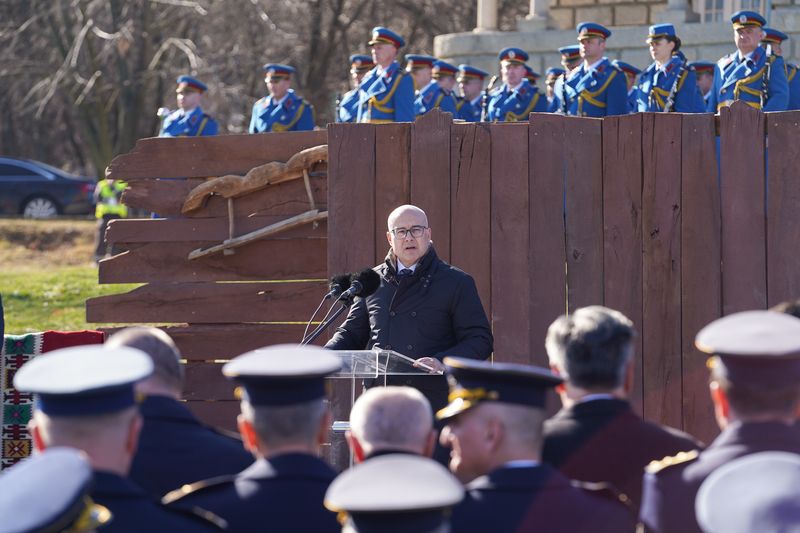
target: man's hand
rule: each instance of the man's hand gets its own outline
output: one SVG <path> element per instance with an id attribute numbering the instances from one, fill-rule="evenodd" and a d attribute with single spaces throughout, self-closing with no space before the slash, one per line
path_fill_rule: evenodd
<path id="1" fill-rule="evenodd" d="M 439 360 L 435 358 L 431 357 L 423 357 L 416 360 L 414 364 L 415 367 L 422 367 L 426 366 L 430 368 L 429 373 L 436 374 L 441 374 L 445 372 L 445 367 L 443 363 Z"/>

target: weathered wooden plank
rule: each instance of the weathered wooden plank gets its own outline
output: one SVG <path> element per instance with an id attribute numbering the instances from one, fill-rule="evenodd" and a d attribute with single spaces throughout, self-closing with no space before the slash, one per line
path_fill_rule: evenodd
<path id="1" fill-rule="evenodd" d="M 642 320 L 642 114 L 608 117 L 603 120 L 603 211 L 604 233 L 604 301 L 606 306 L 621 312 L 633 321 L 636 328 L 641 332 Z M 636 377 L 630 399 L 635 409 L 642 414 L 642 334 L 634 340 L 635 356 L 634 360 Z"/>
<path id="2" fill-rule="evenodd" d="M 235 382 L 223 376 L 222 369 L 224 363 L 218 362 L 192 362 L 184 365 L 185 377 L 183 399 L 190 400 L 216 401 L 221 400 L 236 400 L 234 394 Z"/>
<path id="3" fill-rule="evenodd" d="M 410 202 L 410 144 L 412 124 L 408 123 L 385 124 L 375 129 L 375 214 L 376 218 L 374 222 L 375 252 L 375 264 L 383 261 L 389 248 L 386 236 L 388 216 L 394 208 Z"/>
<path id="4" fill-rule="evenodd" d="M 524 363 L 531 363 L 531 341 L 528 329 L 530 308 L 526 296 L 530 294 L 530 287 L 528 254 L 519 251 L 529 240 L 530 225 L 529 214 L 529 184 L 528 155 L 525 149 L 528 145 L 528 123 L 516 125 L 495 124 L 489 125 L 491 136 L 491 209 L 492 215 L 491 236 L 492 314 L 494 338 L 494 356 L 496 361 Z"/>
<path id="5" fill-rule="evenodd" d="M 327 238 L 268 238 L 237 249 L 233 255 L 214 255 L 191 261 L 187 255 L 196 248 L 212 246 L 220 242 L 208 241 L 157 242 L 131 245 L 129 250 L 99 262 L 99 283 L 163 282 L 180 281 L 228 281 L 318 279 L 326 277 Z"/>
<path id="6" fill-rule="evenodd" d="M 491 316 L 491 139 L 487 124 L 454 124 L 452 128 L 451 155 L 451 263 L 471 275 L 474 279 L 487 316 Z"/>
<path id="7" fill-rule="evenodd" d="M 326 286 L 320 282 L 250 282 L 244 283 L 161 283 L 144 285 L 126 293 L 91 298 L 86 301 L 87 322 L 134 323 L 189 323 L 193 324 L 212 323 L 271 322 L 305 322 L 325 292 Z"/>
<path id="8" fill-rule="evenodd" d="M 237 432 L 237 416 L 240 412 L 240 403 L 237 401 L 187 401 L 186 405 L 192 412 L 196 416 L 204 423 L 213 427 Z"/>
<path id="9" fill-rule="evenodd" d="M 130 180 L 145 178 L 197 177 L 222 176 L 228 174 L 244 174 L 256 166 L 273 161 L 285 162 L 294 154 L 304 149 L 327 143 L 327 135 L 325 130 L 298 132 L 272 133 L 253 135 L 229 135 L 198 137 L 156 138 L 140 139 L 131 152 L 114 157 L 105 174 L 110 178 Z"/>
<path id="10" fill-rule="evenodd" d="M 732 106 L 722 108 L 720 118 L 722 226 L 722 302 L 724 315 L 743 310 L 765 308 L 767 304 L 766 241 L 765 202 L 765 158 L 764 114 L 751 108 L 742 102 L 736 102 Z"/>
<path id="11" fill-rule="evenodd" d="M 411 172 L 410 189 L 411 203 L 426 211 L 436 251 L 440 258 L 449 262 L 450 256 L 450 150 L 452 115 L 435 108 L 418 119 L 411 130 Z"/>
<path id="12" fill-rule="evenodd" d="M 767 245 L 767 273 L 768 289 L 767 306 L 773 306 L 783 301 L 800 298 L 800 259 L 795 251 L 800 240 L 800 217 L 797 212 L 800 201 L 800 182 L 797 178 L 797 170 L 800 166 L 800 112 L 796 111 L 791 113 L 779 113 L 766 115 L 766 120 L 769 124 L 768 182 Z"/>
<path id="13" fill-rule="evenodd" d="M 647 419 L 679 428 L 682 423 L 681 385 L 682 381 L 681 294 L 681 133 L 682 123 L 680 114 L 644 114 L 643 119 L 643 188 L 642 211 L 643 243 L 643 359 L 644 414 Z"/>
<path id="14" fill-rule="evenodd" d="M 681 304 L 682 364 L 682 429 L 709 444 L 718 432 L 708 389 L 707 357 L 695 348 L 694 341 L 697 332 L 704 326 L 721 315 L 721 238 L 720 201 L 716 160 L 708 155 L 715 152 L 714 121 L 712 115 L 683 115 L 682 135 L 681 234 Z"/>
<path id="15" fill-rule="evenodd" d="M 529 307 L 532 363 L 547 367 L 550 363 L 543 348 L 547 330 L 556 317 L 566 312 L 565 232 L 563 203 L 564 193 L 564 118 L 556 114 L 531 114 L 529 130 L 529 171 L 530 241 L 528 254 L 530 283 Z"/>
<path id="16" fill-rule="evenodd" d="M 564 148 L 566 161 L 565 175 L 566 199 L 566 244 L 568 308 L 570 312 L 579 307 L 603 303 L 603 238 L 602 177 L 603 168 L 602 147 L 602 119 L 567 117 L 564 123 L 566 144 Z"/>

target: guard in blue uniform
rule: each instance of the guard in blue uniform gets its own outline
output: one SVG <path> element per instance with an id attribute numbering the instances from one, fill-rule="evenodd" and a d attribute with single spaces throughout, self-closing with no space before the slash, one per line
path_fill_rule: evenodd
<path id="1" fill-rule="evenodd" d="M 621 70 L 625 73 L 628 93 L 628 104 L 629 112 L 633 113 L 638 111 L 637 106 L 637 99 L 638 91 L 636 85 L 636 79 L 639 74 L 641 74 L 641 70 L 629 63 L 618 60 L 613 60 L 612 64 Z"/>
<path id="2" fill-rule="evenodd" d="M 776 56 L 769 56 L 766 50 L 760 46 L 766 21 L 760 14 L 750 11 L 738 11 L 731 18 L 735 34 L 735 42 L 737 51 L 721 58 L 716 65 L 713 89 L 708 101 L 707 111 L 717 113 L 721 107 L 727 106 L 736 100 L 742 100 L 752 107 L 765 111 L 783 111 L 787 109 L 789 101 L 789 90 L 783 58 Z"/>
<path id="3" fill-rule="evenodd" d="M 509 533 L 522 531 L 618 533 L 634 532 L 634 516 L 621 502 L 604 499 L 576 486 L 556 470 L 538 460 L 541 454 L 542 428 L 547 392 L 563 382 L 561 378 L 546 369 L 526 365 L 477 361 L 468 359 L 448 357 L 444 359 L 450 384 L 449 405 L 437 412 L 437 418 L 446 424 L 441 435 L 441 442 L 452 447 L 450 465 L 451 471 L 466 485 L 467 495 L 464 501 L 453 510 L 452 531 L 464 533 Z"/>
<path id="4" fill-rule="evenodd" d="M 526 64 L 525 67 L 526 72 L 525 77 L 531 85 L 536 86 L 536 85 L 540 77 L 540 74 L 533 70 L 530 66 Z"/>
<path id="5" fill-rule="evenodd" d="M 444 61 L 436 60 L 433 65 L 432 81 L 420 91 L 414 103 L 414 107 L 416 116 L 420 116 L 437 107 L 443 111 L 451 113 L 456 117 L 456 98 L 453 92 L 455 85 L 455 76 L 458 71 L 456 67 Z"/>
<path id="6" fill-rule="evenodd" d="M 264 65 L 265 79 L 270 95 L 260 99 L 253 105 L 249 129 L 249 133 L 297 131 L 314 130 L 314 107 L 291 89 L 292 81 L 292 75 L 297 71 L 293 66 L 269 63 Z"/>
<path id="7" fill-rule="evenodd" d="M 84 451 L 94 469 L 91 498 L 111 512 L 113 520 L 102 528 L 104 532 L 140 533 L 144 531 L 156 533 L 217 531 L 225 523 L 210 513 L 192 509 L 169 509 L 158 503 L 157 499 L 129 479 L 127 474 L 136 445 L 141 419 L 137 409 L 134 383 L 149 376 L 154 368 L 150 358 L 139 350 L 125 347 L 110 348 L 100 345 L 89 345 L 56 350 L 23 365 L 13 379 L 16 390 L 34 393 L 35 399 L 31 430 L 35 448 L 40 451 L 55 446 L 67 446 Z"/>
<path id="8" fill-rule="evenodd" d="M 785 72 L 789 88 L 789 101 L 787 110 L 795 110 L 800 109 L 800 76 L 797 76 L 798 70 L 798 66 L 792 63 L 785 62 Z M 788 39 L 788 35 L 776 29 L 763 27 L 764 35 L 761 42 L 767 46 L 772 55 L 783 57 L 782 50 L 782 42 Z"/>
<path id="9" fill-rule="evenodd" d="M 654 62 L 641 74 L 638 87 L 637 110 L 643 112 L 680 112 L 684 113 L 703 112 L 704 108 L 697 108 L 696 72 L 687 64 L 686 58 L 680 50 L 681 42 L 672 24 L 659 24 L 650 26 L 647 41 Z"/>
<path id="10" fill-rule="evenodd" d="M 206 85 L 195 78 L 186 75 L 178 77 L 176 92 L 179 109 L 170 113 L 164 108 L 159 109 L 159 116 L 164 117 L 159 134 L 160 137 L 198 136 L 209 136 L 218 134 L 218 123 L 209 115 L 204 113 L 200 105 L 203 95 L 208 89 Z"/>
<path id="11" fill-rule="evenodd" d="M 462 95 L 457 104 L 458 118 L 462 119 L 468 122 L 480 122 L 483 108 L 484 92 L 483 85 L 488 73 L 480 69 L 465 64 L 461 64 L 459 67 L 458 81 Z"/>
<path id="12" fill-rule="evenodd" d="M 695 513 L 695 498 L 702 483 L 717 469 L 740 457 L 767 451 L 782 451 L 800 455 L 800 430 L 794 424 L 800 403 L 800 318 L 773 311 L 747 311 L 733 314 L 714 321 L 697 333 L 695 344 L 700 351 L 711 356 L 707 364 L 711 370 L 710 391 L 721 433 L 704 451 L 681 453 L 650 464 L 646 470 L 640 518 L 647 531 L 693 533 L 700 532 Z"/>
<path id="13" fill-rule="evenodd" d="M 492 94 L 488 104 L 487 116 L 489 121 L 510 122 L 527 121 L 530 112 L 547 112 L 547 98 L 525 78 L 525 63 L 529 59 L 529 55 L 521 49 L 512 47 L 502 50 L 498 56 L 501 66 L 501 71 L 504 83 L 497 91 Z"/>
<path id="14" fill-rule="evenodd" d="M 246 445 L 258 459 L 252 466 L 234 476 L 223 476 L 186 486 L 167 495 L 163 501 L 169 505 L 200 506 L 216 513 L 228 522 L 230 530 L 242 533 L 270 531 L 284 532 L 299 531 L 322 533 L 341 531 L 335 515 L 324 508 L 323 501 L 326 490 L 336 476 L 335 471 L 317 457 L 319 444 L 327 441 L 330 424 L 330 414 L 325 401 L 326 393 L 325 378 L 340 369 L 341 361 L 327 350 L 313 346 L 275 345 L 240 355 L 223 367 L 223 374 L 241 383 L 242 397 L 242 414 L 239 419 L 239 428 Z"/>
<path id="15" fill-rule="evenodd" d="M 415 98 L 419 96 L 419 91 L 428 86 L 433 78 L 433 65 L 437 59 L 432 56 L 420 54 L 405 54 L 406 65 L 405 70 L 414 79 Z"/>
<path id="16" fill-rule="evenodd" d="M 372 49 L 372 56 L 377 66 L 364 77 L 359 87 L 359 100 L 357 122 L 384 123 L 414 121 L 414 83 L 412 77 L 401 69 L 396 59 L 399 49 L 406 45 L 404 39 L 394 32 L 384 27 L 375 27 L 372 31 L 372 37 L 368 44 Z"/>
<path id="17" fill-rule="evenodd" d="M 556 86 L 566 73 L 565 69 L 556 67 L 552 67 L 547 69 L 545 76 L 546 76 L 546 94 L 548 102 L 547 112 L 557 112 L 557 100 L 554 98 Z"/>
<path id="18" fill-rule="evenodd" d="M 713 88 L 714 78 L 714 74 L 716 63 L 708 61 L 695 61 L 688 64 L 695 71 L 697 87 L 696 101 L 697 101 L 696 107 L 705 112 L 708 106 L 708 101 Z"/>
<path id="19" fill-rule="evenodd" d="M 372 57 L 368 55 L 355 54 L 350 56 L 350 75 L 353 89 L 343 95 L 338 104 L 336 122 L 355 122 L 359 96 L 358 87 L 365 74 L 373 69 L 375 65 Z"/>
<path id="20" fill-rule="evenodd" d="M 580 46 L 576 44 L 560 47 L 558 50 L 561 55 L 561 64 L 564 70 L 563 75 L 556 78 L 553 87 L 552 95 L 548 94 L 548 112 L 563 112 L 560 99 L 556 95 L 562 94 L 563 86 L 567 76 L 574 70 L 579 67 L 582 61 L 580 53 Z"/>

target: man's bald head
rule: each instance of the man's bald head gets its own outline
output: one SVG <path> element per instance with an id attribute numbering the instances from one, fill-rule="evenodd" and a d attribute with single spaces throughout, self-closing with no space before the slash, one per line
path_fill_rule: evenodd
<path id="1" fill-rule="evenodd" d="M 158 328 L 148 327 L 132 327 L 121 330 L 109 338 L 105 345 L 112 347 L 124 346 L 138 349 L 146 353 L 153 360 L 154 372 L 150 377 L 136 385 L 138 391 L 147 394 L 153 394 L 180 397 L 183 388 L 184 378 L 184 370 L 180 362 L 181 356 L 180 352 L 172 338 L 166 333 Z"/>
<path id="2" fill-rule="evenodd" d="M 413 266 L 427 253 L 431 243 L 431 230 L 428 225 L 428 220 L 424 211 L 414 205 L 403 205 L 392 211 L 388 218 L 388 224 L 387 239 L 396 259 L 403 263 L 401 268 L 407 268 Z"/>
<path id="3" fill-rule="evenodd" d="M 410 218 L 414 218 L 414 225 L 428 226 L 428 221 L 426 213 L 417 206 L 407 204 L 398 207 L 391 212 L 387 221 L 387 225 L 389 232 L 397 226 L 397 221 L 401 218 L 405 219 Z"/>

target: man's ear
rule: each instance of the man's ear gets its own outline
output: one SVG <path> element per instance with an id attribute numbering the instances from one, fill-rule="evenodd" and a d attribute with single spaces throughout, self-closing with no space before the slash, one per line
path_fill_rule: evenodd
<path id="1" fill-rule="evenodd" d="M 135 416 L 132 418 L 128 428 L 128 433 L 126 437 L 125 446 L 126 452 L 130 454 L 131 457 L 134 456 L 138 447 L 139 437 L 143 424 L 143 417 L 137 412 Z"/>
<path id="2" fill-rule="evenodd" d="M 362 463 L 365 459 L 365 454 L 363 448 L 357 438 L 355 438 L 350 430 L 345 431 L 345 437 L 352 452 L 355 463 Z"/>
<path id="3" fill-rule="evenodd" d="M 729 401 L 725 392 L 717 381 L 713 380 L 709 383 L 710 396 L 714 407 L 715 417 L 718 425 L 722 430 L 726 427 L 730 418 L 730 406 Z"/>
<path id="4" fill-rule="evenodd" d="M 505 428 L 503 422 L 497 418 L 493 418 L 487 422 L 487 423 L 484 435 L 484 442 L 488 450 L 493 451 L 497 450 L 504 439 Z"/>
<path id="5" fill-rule="evenodd" d="M 256 454 L 258 450 L 258 439 L 253 424 L 249 421 L 241 413 L 237 417 L 237 424 L 239 432 L 242 438 L 243 444 L 246 450 L 250 451 L 251 453 Z"/>
<path id="6" fill-rule="evenodd" d="M 438 435 L 436 430 L 432 429 L 428 437 L 423 450 L 423 457 L 432 457 L 435 450 Z"/>
<path id="7" fill-rule="evenodd" d="M 31 418 L 28 424 L 28 430 L 31 435 L 35 450 L 38 452 L 43 452 L 47 447 L 44 440 L 42 433 L 41 428 L 34 418 Z"/>
<path id="8" fill-rule="evenodd" d="M 392 235 L 390 231 L 387 231 L 386 235 L 389 246 L 391 247 L 392 243 Z"/>
<path id="9" fill-rule="evenodd" d="M 326 407 L 325 412 L 320 422 L 317 433 L 317 445 L 321 446 L 325 444 L 329 441 L 329 437 L 332 424 L 333 420 L 333 416 L 330 407 Z"/>

